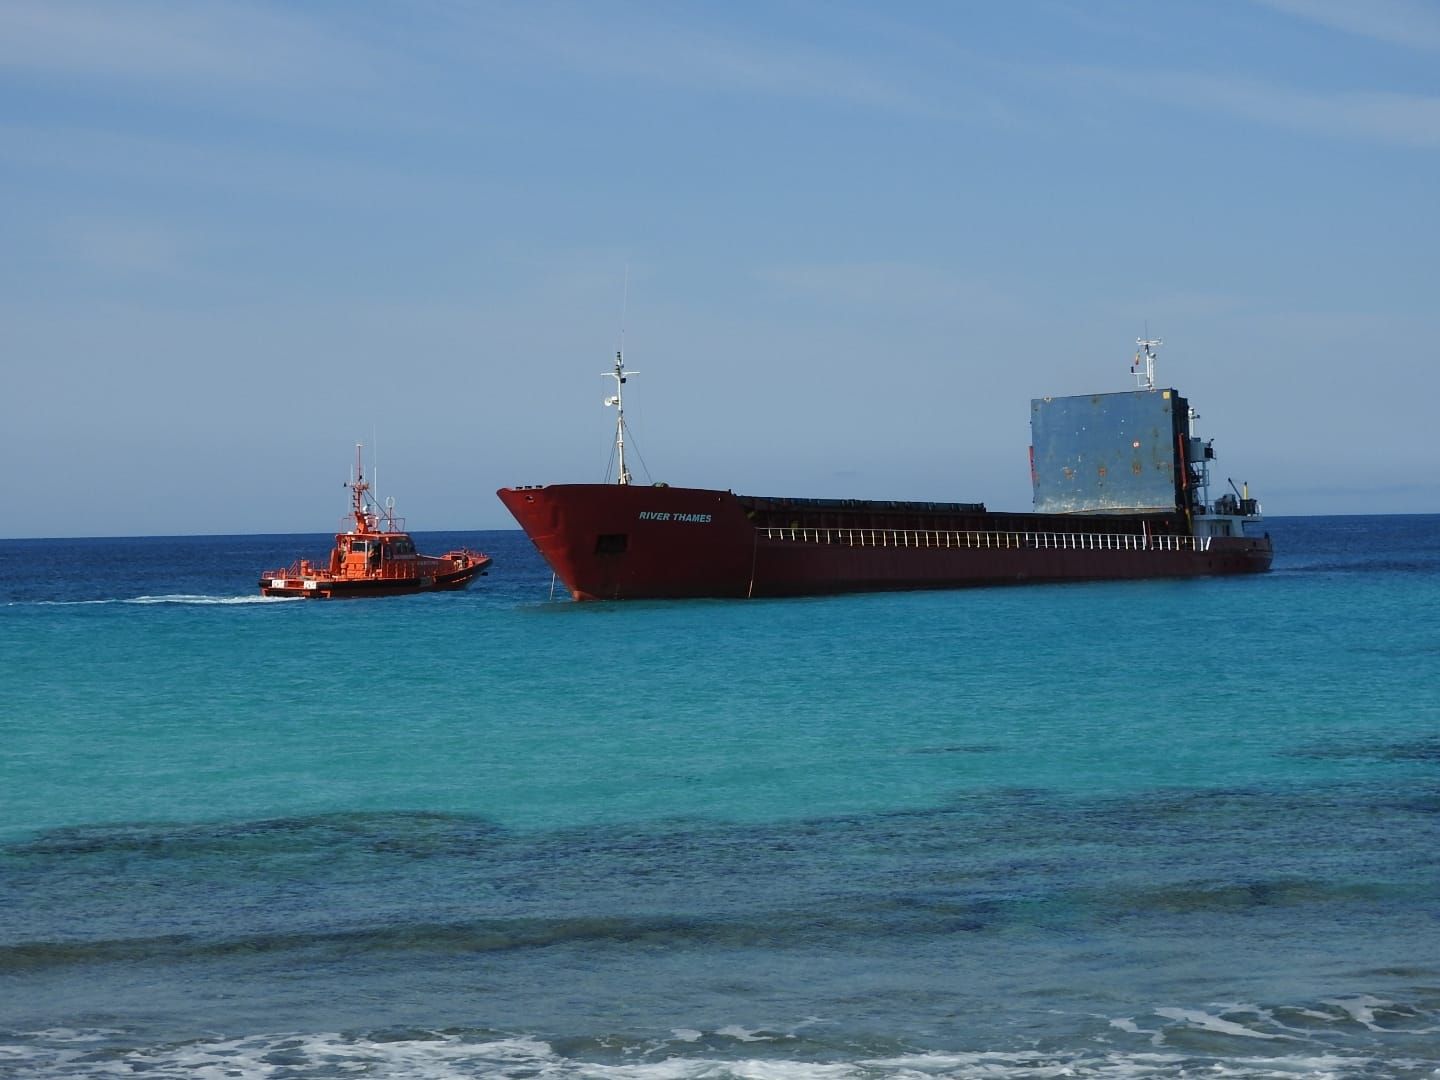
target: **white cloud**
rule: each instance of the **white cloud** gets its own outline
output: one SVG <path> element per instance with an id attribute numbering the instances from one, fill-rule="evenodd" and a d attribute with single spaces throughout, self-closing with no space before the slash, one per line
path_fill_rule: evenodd
<path id="1" fill-rule="evenodd" d="M 1416 3 L 1411 0 L 1256 0 L 1262 4 L 1282 12 L 1320 23 L 1345 32 L 1396 45 L 1429 51 L 1440 51 L 1440 11 L 1431 4 Z"/>

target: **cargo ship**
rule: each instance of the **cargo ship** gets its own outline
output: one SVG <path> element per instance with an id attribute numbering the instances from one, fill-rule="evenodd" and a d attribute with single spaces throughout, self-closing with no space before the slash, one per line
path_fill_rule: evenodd
<path id="1" fill-rule="evenodd" d="M 1210 499 L 1214 443 L 1195 434 L 1196 413 L 1175 389 L 1156 386 L 1155 363 L 1161 340 L 1139 338 L 1132 370 L 1137 386 L 1129 391 L 1031 400 L 1032 512 L 991 512 L 983 503 L 756 497 L 725 490 L 635 484 L 626 464 L 624 390 L 631 372 L 618 352 L 614 364 L 615 394 L 605 400 L 616 412 L 616 482 L 505 487 L 496 492 L 573 598 L 578 601 L 675 598 L 751 598 L 997 585 L 1243 574 L 1268 571 L 1274 554 L 1258 502 L 1245 483 Z"/>

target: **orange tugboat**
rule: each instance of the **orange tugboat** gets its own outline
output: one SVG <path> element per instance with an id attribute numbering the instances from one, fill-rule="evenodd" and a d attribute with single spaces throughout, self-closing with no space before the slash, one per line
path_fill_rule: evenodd
<path id="1" fill-rule="evenodd" d="M 476 577 L 484 574 L 492 561 L 489 555 L 468 549 L 453 550 L 441 556 L 418 554 L 411 536 L 403 530 L 404 521 L 393 514 L 393 500 L 382 510 L 370 496 L 370 487 L 361 469 L 361 447 L 357 445 L 355 480 L 351 483 L 352 503 L 348 531 L 337 533 L 327 566 L 318 566 L 303 558 L 284 569 L 263 571 L 259 584 L 263 597 L 333 598 L 393 595 L 466 588 Z"/>

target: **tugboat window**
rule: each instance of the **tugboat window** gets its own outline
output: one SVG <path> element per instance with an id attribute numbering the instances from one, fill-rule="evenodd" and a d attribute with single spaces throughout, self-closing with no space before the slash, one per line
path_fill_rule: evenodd
<path id="1" fill-rule="evenodd" d="M 599 534 L 596 539 L 595 554 L 618 554 L 623 553 L 627 550 L 628 542 L 628 534 Z"/>

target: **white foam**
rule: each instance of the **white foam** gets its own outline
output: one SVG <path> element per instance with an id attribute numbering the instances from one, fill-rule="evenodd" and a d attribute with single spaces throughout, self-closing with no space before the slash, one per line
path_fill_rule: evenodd
<path id="1" fill-rule="evenodd" d="M 729 1037 L 742 1042 L 750 1042 L 771 1041 L 774 1036 L 761 1034 L 757 1031 L 745 1029 L 736 1025 L 730 1025 L 717 1030 L 717 1034 Z"/>
<path id="2" fill-rule="evenodd" d="M 32 1033 L 34 1038 L 59 1042 L 78 1043 L 87 1043 L 100 1041 L 107 1038 L 122 1034 L 118 1029 L 100 1029 L 80 1030 L 69 1028 L 54 1028 Z"/>
<path id="3" fill-rule="evenodd" d="M 1311 1080 L 1342 1076 L 1375 1063 L 1370 1059 L 1324 1055 L 1278 1058 L 1213 1058 L 1201 1064 L 1193 1054 L 1115 1052 L 1107 1054 L 1015 1052 L 979 1052 L 975 1053 L 926 1054 L 859 1062 L 866 1080 L 878 1074 L 889 1080 L 948 1080 L 955 1077 L 983 1077 L 1001 1080 L 1051 1080 L 1060 1076 L 1098 1080 L 1165 1080 L 1203 1075 L 1207 1077 L 1255 1080 L 1294 1080 L 1301 1077 Z"/>
<path id="4" fill-rule="evenodd" d="M 285 603 L 306 598 L 293 596 L 271 597 L 256 595 L 216 596 L 200 594 L 163 594 L 159 595 L 145 595 L 129 598 L 115 598 L 65 601 L 60 600 L 8 601 L 5 606 L 100 606 L 118 604 L 150 605 L 165 604 L 192 605 L 229 605 Z"/>
<path id="5" fill-rule="evenodd" d="M 1394 1003 L 1367 995 L 1361 995 L 1351 998 L 1324 999 L 1321 1004 L 1334 1006 L 1347 1014 L 1356 1022 L 1373 1031 L 1383 1030 L 1375 1024 L 1375 1009 L 1393 1005 Z"/>
<path id="6" fill-rule="evenodd" d="M 1290 1036 L 1274 1033 L 1257 1031 L 1242 1024 L 1195 1009 L 1161 1008 L 1155 1010 L 1156 1015 L 1184 1022 L 1196 1028 L 1222 1034 L 1266 1040 L 1289 1039 Z"/>
<path id="7" fill-rule="evenodd" d="M 434 1033 L 389 1042 L 330 1033 L 280 1034 L 130 1049 L 96 1061 L 93 1044 L 121 1033 L 54 1031 L 27 1034 L 21 1044 L 0 1047 L 0 1060 L 16 1078 L 129 1077 L 140 1073 L 153 1080 L 312 1080 L 348 1076 L 382 1076 L 389 1080 L 686 1080 L 952 1080 L 957 1077 L 983 1077 L 992 1080 L 1052 1080 L 1061 1076 L 1088 1080 L 1166 1080 L 1197 1075 L 1254 1080 L 1321 1080 L 1375 1070 L 1375 1059 L 1332 1055 L 1212 1058 L 1200 1063 L 1194 1054 L 1067 1051 L 925 1053 L 837 1062 L 754 1058 L 738 1060 L 677 1056 L 612 1064 L 562 1058 L 544 1041 L 522 1036 L 470 1041 L 460 1036 Z M 698 1042 L 704 1032 L 678 1028 L 677 1037 Z M 1187 1021 L 1197 1016 L 1212 1024 L 1217 1018 L 1176 1009 Z M 755 1033 L 736 1026 L 712 1034 L 744 1033 L 754 1038 Z"/>
<path id="8" fill-rule="evenodd" d="M 216 596 L 189 594 L 166 594 L 162 595 L 135 597 L 122 602 L 132 604 L 175 604 L 198 605 L 228 605 L 284 603 L 302 599 L 304 597 L 271 597 L 255 595 L 227 596 Z"/>
<path id="9" fill-rule="evenodd" d="M 123 602 L 116 599 L 101 599 L 99 600 L 67 601 L 52 601 L 48 600 L 32 601 L 12 601 L 6 606 L 82 606 L 103 605 Z"/>

